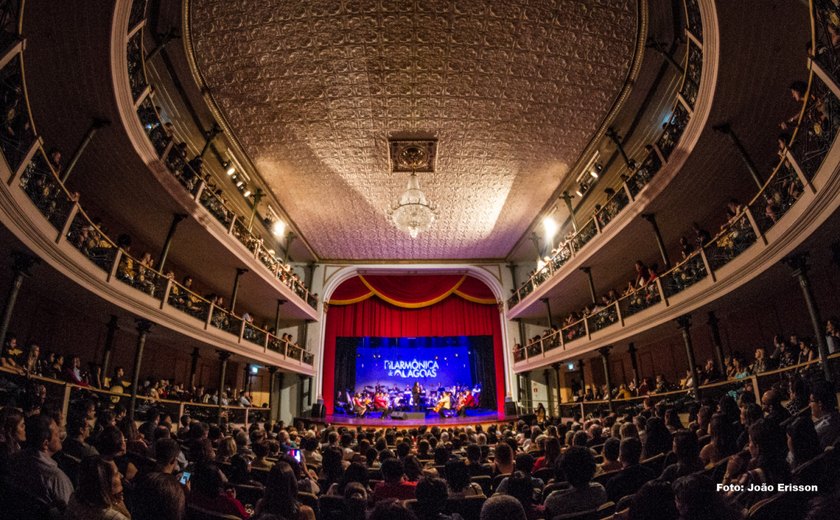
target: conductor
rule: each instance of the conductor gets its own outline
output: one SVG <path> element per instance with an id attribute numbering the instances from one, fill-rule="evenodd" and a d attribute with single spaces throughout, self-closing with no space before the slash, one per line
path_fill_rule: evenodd
<path id="1" fill-rule="evenodd" d="M 415 381 L 415 382 L 412 388 L 412 400 L 413 408 L 416 412 L 421 410 L 421 405 L 420 401 L 422 390 L 419 381 Z"/>

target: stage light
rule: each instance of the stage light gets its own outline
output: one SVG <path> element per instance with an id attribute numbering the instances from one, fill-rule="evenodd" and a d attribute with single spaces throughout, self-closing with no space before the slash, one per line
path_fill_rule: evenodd
<path id="1" fill-rule="evenodd" d="M 258 374 L 259 368 L 259 366 L 257 365 L 250 365 L 250 372 L 253 376 L 254 375 Z"/>
<path id="2" fill-rule="evenodd" d="M 580 190 L 582 189 L 577 189 L 575 193 L 579 196 L 577 197 L 582 197 L 583 195 L 582 191 Z"/>
<path id="3" fill-rule="evenodd" d="M 232 176 L 235 172 L 236 170 L 234 166 L 230 163 L 227 163 L 227 168 L 226 173 L 228 176 Z"/>
<path id="4" fill-rule="evenodd" d="M 567 368 L 569 371 L 573 371 L 575 370 L 575 366 L 573 362 L 571 362 L 567 364 Z"/>
<path id="5" fill-rule="evenodd" d="M 244 197 L 247 198 L 251 195 L 251 191 L 248 189 L 246 189 L 244 193 Z"/>

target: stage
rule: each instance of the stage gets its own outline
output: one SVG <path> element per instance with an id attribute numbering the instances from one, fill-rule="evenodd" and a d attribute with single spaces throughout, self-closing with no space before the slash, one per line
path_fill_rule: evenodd
<path id="1" fill-rule="evenodd" d="M 408 417 L 404 419 L 388 418 L 381 418 L 379 413 L 374 413 L 369 416 L 359 417 L 343 414 L 334 414 L 326 415 L 323 419 L 305 418 L 304 420 L 318 424 L 327 424 L 335 426 L 383 428 L 414 428 L 419 426 L 460 427 L 471 425 L 486 425 L 519 420 L 517 416 L 503 416 L 492 410 L 471 410 L 466 417 L 450 417 L 442 418 L 435 414 L 427 414 L 425 418 Z"/>

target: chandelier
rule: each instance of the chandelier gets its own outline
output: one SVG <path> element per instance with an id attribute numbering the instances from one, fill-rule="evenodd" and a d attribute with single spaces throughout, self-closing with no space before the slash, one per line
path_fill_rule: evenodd
<path id="1" fill-rule="evenodd" d="M 428 230 L 434 222 L 435 214 L 435 209 L 428 201 L 425 194 L 420 188 L 416 173 L 412 171 L 406 189 L 401 196 L 398 204 L 391 209 L 390 215 L 396 227 L 402 231 L 408 233 L 412 238 L 416 238 L 420 233 Z"/>

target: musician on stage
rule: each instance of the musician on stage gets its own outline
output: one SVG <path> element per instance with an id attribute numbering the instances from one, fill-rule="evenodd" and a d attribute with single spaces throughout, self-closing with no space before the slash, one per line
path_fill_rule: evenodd
<path id="1" fill-rule="evenodd" d="M 414 410 L 421 410 L 420 400 L 422 392 L 422 389 L 419 381 L 415 381 L 411 391 L 412 395 L 412 402 Z"/>
<path id="2" fill-rule="evenodd" d="M 446 412 L 450 410 L 452 405 L 451 400 L 451 393 L 447 391 L 443 391 L 443 395 L 437 404 L 435 408 L 435 412 L 437 412 L 441 418 L 446 418 Z"/>
<path id="3" fill-rule="evenodd" d="M 359 393 L 356 393 L 353 400 L 353 411 L 359 418 L 364 417 L 368 410 L 367 405 L 364 400 Z"/>
<path id="4" fill-rule="evenodd" d="M 388 418 L 392 410 L 389 404 L 388 394 L 382 391 L 377 391 L 374 398 L 373 405 L 375 410 L 379 410 L 382 412 L 381 417 L 384 418 Z"/>
<path id="5" fill-rule="evenodd" d="M 467 389 L 465 391 L 458 400 L 457 406 L 456 408 L 458 416 L 465 417 L 467 408 L 471 408 L 477 406 L 478 403 L 476 402 L 475 398 L 472 394 L 471 390 Z"/>

